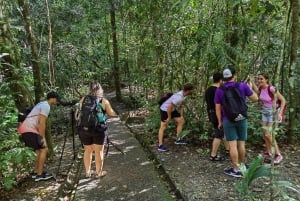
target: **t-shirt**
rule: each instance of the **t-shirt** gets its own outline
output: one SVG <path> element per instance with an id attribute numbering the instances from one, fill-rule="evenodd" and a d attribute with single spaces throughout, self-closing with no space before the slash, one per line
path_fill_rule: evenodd
<path id="1" fill-rule="evenodd" d="M 264 88 L 261 88 L 260 94 L 259 96 L 259 100 L 262 102 L 263 106 L 264 107 L 268 108 L 272 108 L 273 103 L 272 99 L 269 94 L 268 89 L 268 87 Z M 273 92 L 275 91 L 275 87 L 274 86 L 270 86 L 270 91 Z"/>
<path id="2" fill-rule="evenodd" d="M 211 111 L 215 111 L 215 105 L 214 101 L 215 93 L 217 89 L 217 87 L 215 86 L 211 86 L 207 88 L 205 92 L 205 98 L 207 106 L 207 112 L 210 113 Z"/>
<path id="3" fill-rule="evenodd" d="M 243 99 L 246 101 L 246 97 L 252 96 L 253 92 L 249 87 L 248 85 L 242 82 L 240 82 L 238 88 Z M 224 96 L 224 91 L 222 89 L 218 88 L 216 91 L 214 100 L 215 104 L 219 104 L 223 105 L 222 104 Z M 230 87 L 234 86 L 236 82 L 228 82 L 223 85 L 225 87 Z M 228 120 L 228 118 L 225 114 L 223 108 L 222 109 L 222 119 L 224 120 Z"/>
<path id="4" fill-rule="evenodd" d="M 23 133 L 30 132 L 34 133 L 39 134 L 38 128 L 39 124 L 39 116 L 40 114 L 46 116 L 47 118 L 50 112 L 50 106 L 48 102 L 49 101 L 42 101 L 36 105 L 28 115 L 26 119 L 23 121 L 18 129 L 18 132 L 22 134 Z"/>
<path id="5" fill-rule="evenodd" d="M 171 104 L 175 105 L 175 107 L 178 107 L 184 102 L 185 98 L 183 94 L 183 90 L 180 91 L 174 94 L 161 105 L 160 109 L 163 111 L 167 111 L 168 106 Z M 173 108 L 173 112 L 175 109 L 177 108 Z"/>

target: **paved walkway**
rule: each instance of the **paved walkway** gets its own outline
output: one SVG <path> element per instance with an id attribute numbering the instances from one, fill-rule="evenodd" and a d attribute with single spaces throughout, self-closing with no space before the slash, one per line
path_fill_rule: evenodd
<path id="1" fill-rule="evenodd" d="M 117 118 L 109 119 L 109 135 L 111 142 L 123 151 L 125 155 L 118 151 L 114 146 L 110 145 L 109 153 L 104 162 L 104 170 L 108 171 L 108 175 L 100 179 L 88 179 L 84 178 L 84 170 L 76 190 L 75 200 L 82 201 L 86 200 L 91 201 L 114 201 L 118 200 L 135 201 L 169 201 L 175 199 L 170 194 L 166 186 L 159 177 L 158 173 L 155 169 L 154 165 L 148 158 L 145 152 L 139 143 L 130 133 L 123 123 Z"/>

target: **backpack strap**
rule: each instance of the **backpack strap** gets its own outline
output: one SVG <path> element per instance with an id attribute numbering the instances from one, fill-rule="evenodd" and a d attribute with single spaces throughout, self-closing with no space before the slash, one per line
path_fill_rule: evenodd
<path id="1" fill-rule="evenodd" d="M 274 100 L 274 95 L 271 90 L 271 85 L 268 85 L 268 93 L 272 101 Z"/>
<path id="2" fill-rule="evenodd" d="M 271 90 L 271 85 L 268 85 L 267 90 L 268 90 L 268 94 L 272 101 L 274 100 L 274 95 Z M 262 89 L 261 85 L 259 88 L 259 93 L 258 95 L 259 97 Z"/>

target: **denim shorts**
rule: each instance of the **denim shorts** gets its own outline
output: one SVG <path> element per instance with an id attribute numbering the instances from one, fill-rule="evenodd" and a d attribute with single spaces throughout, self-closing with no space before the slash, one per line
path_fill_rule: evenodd
<path id="1" fill-rule="evenodd" d="M 269 108 L 263 107 L 262 110 L 262 122 L 268 122 L 272 123 L 273 121 L 273 108 Z"/>
<path id="2" fill-rule="evenodd" d="M 240 121 L 234 122 L 228 120 L 224 120 L 223 123 L 223 128 L 226 140 L 229 141 L 246 141 L 247 139 L 247 128 L 248 126 L 247 119 L 245 119 Z"/>

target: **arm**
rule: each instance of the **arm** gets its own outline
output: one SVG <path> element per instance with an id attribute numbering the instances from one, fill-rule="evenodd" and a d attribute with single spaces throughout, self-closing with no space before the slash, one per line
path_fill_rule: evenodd
<path id="1" fill-rule="evenodd" d="M 109 101 L 105 99 L 103 99 L 103 102 L 105 110 L 108 115 L 108 116 L 113 117 L 111 116 L 116 116 L 116 114 L 114 110 L 113 110 Z"/>
<path id="2" fill-rule="evenodd" d="M 250 97 L 249 95 L 249 99 L 253 101 L 253 102 L 257 102 L 258 101 L 258 97 L 256 93 L 254 91 L 253 93 Z"/>
<path id="3" fill-rule="evenodd" d="M 39 116 L 39 121 L 38 130 L 40 135 L 44 138 L 45 138 L 46 123 L 46 121 L 47 117 L 41 114 Z"/>
<path id="4" fill-rule="evenodd" d="M 286 104 L 286 101 L 282 94 L 281 94 L 278 90 L 276 94 L 277 96 L 277 97 L 281 102 L 279 114 L 282 118 L 283 114 L 284 108 Z"/>
<path id="5" fill-rule="evenodd" d="M 74 115 L 75 120 L 79 120 L 79 112 L 81 109 L 82 104 L 84 97 L 80 99 L 82 100 L 79 101 L 78 107 L 77 107 L 75 112 Z"/>
<path id="6" fill-rule="evenodd" d="M 253 78 L 250 78 L 250 82 L 252 86 L 252 90 L 253 89 L 255 93 L 259 93 L 259 89 L 256 84 Z"/>
<path id="7" fill-rule="evenodd" d="M 218 125 L 219 130 L 222 126 L 222 121 L 221 108 L 221 104 L 215 104 L 216 116 L 217 116 L 218 124 Z"/>
<path id="8" fill-rule="evenodd" d="M 172 103 L 170 104 L 169 105 L 167 109 L 168 119 L 167 118 L 166 122 L 169 122 L 171 118 L 171 114 L 173 110 L 173 108 L 176 106 L 172 104 Z"/>

